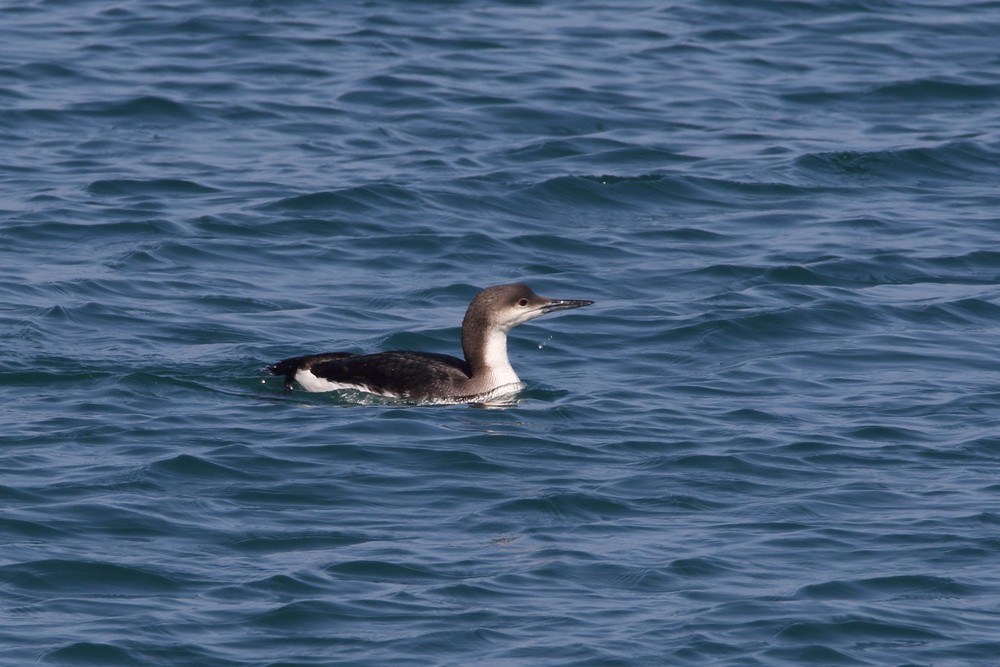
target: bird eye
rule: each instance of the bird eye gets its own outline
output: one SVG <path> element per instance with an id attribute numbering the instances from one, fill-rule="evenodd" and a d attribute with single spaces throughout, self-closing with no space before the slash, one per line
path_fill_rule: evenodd
<path id="1" fill-rule="evenodd" d="M 528 305 L 528 300 L 525 298 L 523 298 L 518 301 L 518 305 L 523 307 Z"/>

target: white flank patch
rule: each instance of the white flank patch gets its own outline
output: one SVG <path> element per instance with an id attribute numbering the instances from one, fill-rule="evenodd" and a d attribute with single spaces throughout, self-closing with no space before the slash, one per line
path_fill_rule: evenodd
<path id="1" fill-rule="evenodd" d="M 375 391 L 366 385 L 336 382 L 325 379 L 317 376 L 309 370 L 300 370 L 296 372 L 295 379 L 306 391 L 318 393 L 342 390 L 349 390 L 360 391 L 391 398 L 399 398 L 396 394 Z"/>

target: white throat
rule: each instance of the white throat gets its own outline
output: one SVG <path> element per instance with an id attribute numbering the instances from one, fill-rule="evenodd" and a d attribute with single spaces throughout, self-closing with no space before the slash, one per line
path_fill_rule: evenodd
<path id="1" fill-rule="evenodd" d="M 506 332 L 493 329 L 486 338 L 481 352 L 485 370 L 491 381 L 490 384 L 494 387 L 517 383 L 521 381 L 510 364 L 507 352 L 507 339 Z"/>

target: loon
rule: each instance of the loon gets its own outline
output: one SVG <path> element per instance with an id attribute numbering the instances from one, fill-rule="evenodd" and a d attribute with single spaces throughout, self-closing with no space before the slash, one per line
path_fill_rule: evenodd
<path id="1" fill-rule="evenodd" d="M 291 392 L 293 380 L 310 393 L 353 389 L 390 398 L 419 401 L 480 402 L 521 389 L 520 380 L 510 364 L 507 354 L 507 334 L 511 328 L 548 313 L 591 305 L 590 300 L 558 300 L 539 296 L 526 285 L 518 283 L 487 287 L 478 293 L 470 304 L 463 319 L 461 337 L 464 360 L 450 355 L 408 351 L 393 351 L 362 355 L 345 352 L 322 353 L 285 359 L 265 368 L 273 375 L 284 376 L 285 389 Z"/>

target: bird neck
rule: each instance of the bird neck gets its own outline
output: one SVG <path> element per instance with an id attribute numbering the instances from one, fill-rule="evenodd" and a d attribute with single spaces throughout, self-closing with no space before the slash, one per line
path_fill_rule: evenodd
<path id="1" fill-rule="evenodd" d="M 463 351 L 473 377 L 488 377 L 493 387 L 520 382 L 518 377 L 510 364 L 507 352 L 507 338 L 506 331 L 496 328 L 463 331 L 462 342 Z"/>

